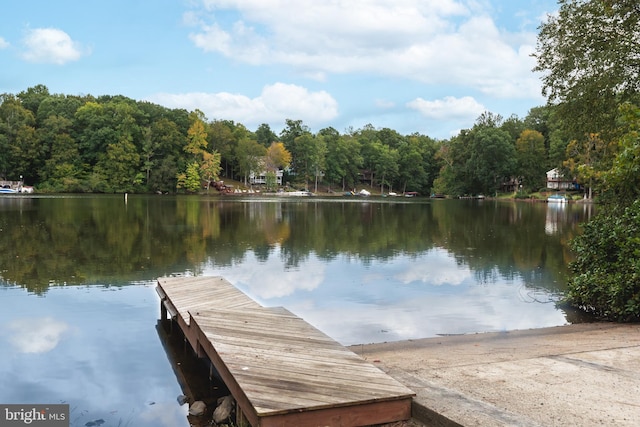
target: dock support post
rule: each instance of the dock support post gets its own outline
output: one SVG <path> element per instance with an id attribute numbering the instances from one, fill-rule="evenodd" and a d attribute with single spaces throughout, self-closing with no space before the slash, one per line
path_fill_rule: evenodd
<path id="1" fill-rule="evenodd" d="M 165 304 L 165 299 L 161 299 L 160 304 L 160 318 L 162 326 L 166 325 L 167 321 L 169 322 L 169 329 L 168 334 L 171 335 L 173 331 L 173 323 L 174 323 L 173 319 L 168 316 L 168 312 L 167 308 Z"/>
<path id="2" fill-rule="evenodd" d="M 161 319 L 164 323 L 165 320 L 167 320 L 167 310 L 164 303 L 164 300 L 161 299 L 160 303 Z"/>

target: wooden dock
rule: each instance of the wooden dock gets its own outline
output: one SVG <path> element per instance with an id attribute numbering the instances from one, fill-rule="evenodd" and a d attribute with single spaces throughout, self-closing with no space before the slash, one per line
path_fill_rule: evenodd
<path id="1" fill-rule="evenodd" d="M 264 308 L 221 277 L 158 278 L 158 293 L 161 298 L 162 317 L 174 319 L 197 354 L 208 357 L 237 402 L 237 407 L 247 421 L 254 427 L 270 427 L 365 426 L 406 420 L 411 417 L 411 405 L 414 393 L 397 381 L 284 308 Z"/>

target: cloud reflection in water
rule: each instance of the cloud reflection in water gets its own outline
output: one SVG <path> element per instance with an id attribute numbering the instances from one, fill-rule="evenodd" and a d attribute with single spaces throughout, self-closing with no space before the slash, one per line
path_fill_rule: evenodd
<path id="1" fill-rule="evenodd" d="M 523 279 L 517 275 L 506 278 L 497 271 L 487 271 L 480 275 L 441 248 L 410 256 L 400 255 L 390 260 L 367 260 L 366 267 L 347 255 L 340 255 L 330 260 L 323 260 L 312 254 L 294 269 L 287 269 L 277 246 L 266 259 L 259 260 L 249 251 L 241 263 L 228 267 L 210 266 L 204 269 L 203 275 L 221 275 L 265 306 L 284 306 L 344 345 L 434 337 L 441 334 L 457 334 L 520 329 L 558 325 L 566 323 L 563 313 L 552 304 L 543 304 L 522 298 L 522 288 L 526 286 Z"/>
<path id="2" fill-rule="evenodd" d="M 153 286 L 136 285 L 121 287 L 88 286 L 84 287 L 51 287 L 45 297 L 36 297 L 19 288 L 0 288 L 0 299 L 6 306 L 0 313 L 0 367 L 0 403 L 70 403 L 71 426 L 81 426 L 98 419 L 105 419 L 105 425 L 146 427 L 165 426 L 189 426 L 184 409 L 175 400 L 182 392 L 158 337 L 155 327 L 159 314 L 159 303 Z"/>
<path id="3" fill-rule="evenodd" d="M 54 349 L 58 344 L 64 333 L 69 329 L 69 325 L 65 322 L 57 320 L 51 317 L 45 317 L 41 318 L 22 318 L 11 321 L 8 325 L 9 339 L 10 343 L 17 348 L 20 353 L 45 353 Z"/>

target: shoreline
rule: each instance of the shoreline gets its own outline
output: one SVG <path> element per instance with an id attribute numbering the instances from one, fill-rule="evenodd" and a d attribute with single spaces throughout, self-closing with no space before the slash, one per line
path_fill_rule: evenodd
<path id="1" fill-rule="evenodd" d="M 535 329 L 470 334 L 351 346 L 349 348 L 407 386 L 415 392 L 412 417 L 426 425 L 449 426 L 506 426 L 513 425 L 530 426 L 619 425 L 632 427 L 640 417 L 640 405 L 636 402 L 640 386 L 640 323 L 622 324 L 606 322 L 594 322 Z"/>

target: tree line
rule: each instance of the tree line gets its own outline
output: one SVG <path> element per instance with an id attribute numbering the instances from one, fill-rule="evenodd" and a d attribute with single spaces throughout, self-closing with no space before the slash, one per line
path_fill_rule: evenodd
<path id="1" fill-rule="evenodd" d="M 487 193 L 492 194 L 500 190 L 504 181 L 515 178 L 527 189 L 536 190 L 544 186 L 546 170 L 563 164 L 568 142 L 557 135 L 559 129 L 553 118 L 553 105 L 533 108 L 523 120 L 514 115 L 506 119 L 488 112 L 480 116 L 473 127 L 447 140 L 439 140 L 417 133 L 403 135 L 392 129 L 367 125 L 359 129 L 350 128 L 341 133 L 330 126 L 315 133 L 300 120 L 287 119 L 278 135 L 265 123 L 253 131 L 231 120 L 208 120 L 202 112 L 173 109 L 123 96 L 79 96 L 50 93 L 46 85 L 36 85 L 17 94 L 0 94 L 0 178 L 17 181 L 21 175 L 26 183 L 46 192 L 198 192 L 217 180 L 227 178 L 247 182 L 251 174 L 272 173 L 278 169 L 284 170 L 285 182 L 315 190 L 319 183 L 331 190 L 351 190 L 365 181 L 383 192 L 415 191 L 425 195 L 434 192 L 455 195 Z"/>

